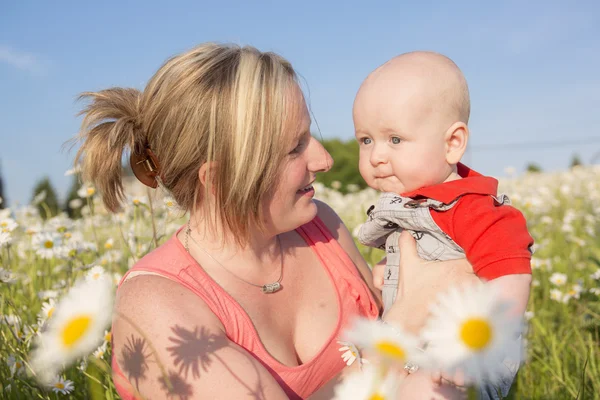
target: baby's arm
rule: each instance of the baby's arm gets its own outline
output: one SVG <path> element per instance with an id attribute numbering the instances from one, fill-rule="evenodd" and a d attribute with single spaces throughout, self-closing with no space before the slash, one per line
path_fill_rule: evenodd
<path id="1" fill-rule="evenodd" d="M 530 292 L 530 288 L 532 277 L 530 274 L 514 274 L 512 275 L 506 275 L 487 282 L 486 285 L 488 285 L 496 290 L 502 300 L 509 302 L 511 306 L 510 311 L 511 315 L 522 317 L 525 313 Z"/>

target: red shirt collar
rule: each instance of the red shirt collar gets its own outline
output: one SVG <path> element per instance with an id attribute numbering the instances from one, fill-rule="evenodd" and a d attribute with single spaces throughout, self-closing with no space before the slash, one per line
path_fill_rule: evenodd
<path id="1" fill-rule="evenodd" d="M 404 197 L 424 197 L 433 199 L 448 204 L 464 194 L 474 194 L 491 195 L 496 196 L 498 183 L 496 179 L 482 175 L 461 163 L 457 163 L 457 172 L 461 179 L 421 188 L 414 191 L 401 194 Z"/>

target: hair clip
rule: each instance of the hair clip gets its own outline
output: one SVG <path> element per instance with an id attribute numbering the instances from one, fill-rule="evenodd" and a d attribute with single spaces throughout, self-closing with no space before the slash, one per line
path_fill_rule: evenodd
<path id="1" fill-rule="evenodd" d="M 135 176 L 140 182 L 149 187 L 154 188 L 158 187 L 158 182 L 156 178 L 160 173 L 160 166 L 156 156 L 152 151 L 149 146 L 146 146 L 142 154 L 132 151 L 130 158 L 130 165 Z"/>

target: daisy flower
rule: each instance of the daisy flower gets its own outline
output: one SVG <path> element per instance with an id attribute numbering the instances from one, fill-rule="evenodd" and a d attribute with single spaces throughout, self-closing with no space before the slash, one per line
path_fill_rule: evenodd
<path id="1" fill-rule="evenodd" d="M 90 269 L 86 275 L 86 279 L 89 281 L 96 280 L 104 278 L 105 274 L 105 270 L 102 266 L 96 265 Z"/>
<path id="2" fill-rule="evenodd" d="M 557 286 L 561 286 L 565 284 L 567 280 L 567 275 L 562 273 L 555 272 L 549 277 L 550 282 Z"/>
<path id="3" fill-rule="evenodd" d="M 535 315 L 533 311 L 526 311 L 524 314 L 525 319 L 528 321 L 532 319 Z"/>
<path id="4" fill-rule="evenodd" d="M 12 237 L 10 233 L 8 232 L 4 232 L 0 231 L 0 247 L 7 245 L 10 245 L 12 242 Z"/>
<path id="5" fill-rule="evenodd" d="M 104 330 L 111 320 L 113 297 L 113 286 L 110 279 L 89 280 L 78 281 L 58 303 L 52 317 L 48 322 L 47 330 L 39 335 L 36 339 L 36 346 L 30 357 L 32 367 L 40 381 L 47 383 L 60 372 L 61 368 L 66 367 L 79 357 L 87 356 L 102 342 Z"/>
<path id="6" fill-rule="evenodd" d="M 347 366 L 351 366 L 358 358 L 359 367 L 363 367 L 361 366 L 367 361 L 362 358 L 360 352 L 357 347 L 353 344 L 349 342 L 341 341 L 337 341 L 337 343 L 343 346 L 339 348 L 339 351 L 344 353 L 341 356 L 343 361 L 345 362 Z"/>
<path id="7" fill-rule="evenodd" d="M 147 204 L 148 202 L 148 200 L 146 196 L 135 196 L 131 198 L 131 201 L 134 206 L 138 206 Z"/>
<path id="8" fill-rule="evenodd" d="M 120 273 L 114 272 L 112 275 L 114 285 L 117 286 L 121 280 L 122 279 L 122 275 Z"/>
<path id="9" fill-rule="evenodd" d="M 78 196 L 82 198 L 87 198 L 92 196 L 96 193 L 96 189 L 91 185 L 86 184 L 81 187 L 77 192 Z"/>
<path id="10" fill-rule="evenodd" d="M 102 359 L 104 356 L 107 350 L 107 343 L 105 342 L 97 348 L 92 354 L 98 359 Z"/>
<path id="11" fill-rule="evenodd" d="M 398 384 L 402 379 L 391 371 L 386 373 L 382 370 L 374 366 L 366 365 L 363 369 L 348 375 L 343 382 L 337 385 L 334 389 L 334 400 L 389 400 L 396 399 L 396 393 L 398 389 Z"/>
<path id="12" fill-rule="evenodd" d="M 578 299 L 580 298 L 580 294 L 583 290 L 582 286 L 578 284 L 574 284 L 571 289 L 567 290 L 567 291 L 563 296 L 561 300 L 564 304 L 566 304 L 573 298 Z"/>
<path id="13" fill-rule="evenodd" d="M 558 289 L 553 289 L 551 290 L 550 291 L 550 298 L 553 300 L 557 301 L 561 301 L 563 297 L 563 293 Z"/>
<path id="14" fill-rule="evenodd" d="M 68 202 L 70 208 L 74 210 L 77 209 L 78 209 L 83 206 L 83 201 L 79 198 L 75 198 Z"/>
<path id="15" fill-rule="evenodd" d="M 0 232 L 10 233 L 11 232 L 19 225 L 11 218 L 2 218 L 4 219 L 0 219 Z"/>
<path id="16" fill-rule="evenodd" d="M 44 232 L 34 235 L 32 241 L 37 254 L 44 259 L 51 259 L 60 254 L 61 250 L 61 241 L 60 237 L 56 234 L 45 232 Z"/>
<path id="17" fill-rule="evenodd" d="M 403 365 L 406 361 L 415 361 L 419 358 L 418 349 L 418 338 L 405 332 L 401 329 L 390 325 L 380 320 L 369 320 L 365 318 L 357 318 L 351 327 L 344 334 L 344 341 L 351 342 L 384 360 L 398 363 Z"/>
<path id="18" fill-rule="evenodd" d="M 510 317 L 508 304 L 500 300 L 498 292 L 488 285 L 478 284 L 460 289 L 455 287 L 439 296 L 438 302 L 431 307 L 431 316 L 422 332 L 421 338 L 428 343 L 425 352 L 430 357 L 430 361 L 451 374 L 459 370 L 463 371 L 468 380 L 478 385 L 485 382 L 494 383 L 498 382 L 506 371 L 503 363 L 504 359 L 520 360 L 519 350 L 514 347 L 521 329 L 518 317 Z"/>
<path id="19" fill-rule="evenodd" d="M 14 355 L 10 355 L 7 359 L 6 361 L 9 368 L 13 377 L 16 376 L 24 375 L 25 371 L 25 367 L 22 361 L 16 359 Z"/>
<path id="20" fill-rule="evenodd" d="M 51 299 L 55 299 L 57 296 L 58 298 L 58 292 L 55 290 L 45 290 L 37 293 L 39 299 L 42 300 Z"/>
<path id="21" fill-rule="evenodd" d="M 163 203 L 166 209 L 174 209 L 177 207 L 177 203 L 175 202 L 174 198 L 170 196 L 166 196 L 163 200 Z"/>
<path id="22" fill-rule="evenodd" d="M 32 201 L 32 205 L 36 206 L 43 202 L 46 198 L 47 192 L 44 190 L 41 191 L 41 192 L 34 197 Z"/>
<path id="23" fill-rule="evenodd" d="M 600 280 L 600 269 L 597 270 L 597 271 L 590 275 L 590 279 L 591 278 L 595 280 Z"/>
<path id="24" fill-rule="evenodd" d="M 110 343 L 112 339 L 112 335 L 111 331 L 107 330 L 105 330 L 104 333 L 104 344 L 108 344 Z"/>
<path id="25" fill-rule="evenodd" d="M 50 382 L 48 386 L 56 393 L 64 394 L 68 394 L 72 392 L 74 388 L 74 385 L 72 381 L 66 380 L 62 377 L 55 376 Z"/>
<path id="26" fill-rule="evenodd" d="M 67 170 L 64 174 L 64 176 L 68 176 L 80 173 L 81 171 L 81 166 L 82 165 L 78 164 L 74 166 L 74 168 Z"/>
<path id="27" fill-rule="evenodd" d="M 589 292 L 594 294 L 598 296 L 600 296 L 600 288 L 592 288 L 588 290 L 590 291 Z"/>
<path id="28" fill-rule="evenodd" d="M 114 240 L 113 238 L 108 238 L 104 244 L 104 248 L 107 250 L 109 250 L 113 248 L 114 246 Z"/>
<path id="29" fill-rule="evenodd" d="M 6 284 L 9 285 L 14 283 L 18 280 L 14 274 L 10 271 L 0 267 L 0 283 Z"/>
<path id="30" fill-rule="evenodd" d="M 38 315 L 38 325 L 43 326 L 52 316 L 54 312 L 56 307 L 56 303 L 54 299 L 52 298 L 48 300 L 49 301 L 43 303 L 40 313 Z"/>
<path id="31" fill-rule="evenodd" d="M 48 226 L 50 227 L 52 231 L 63 234 L 69 230 L 73 229 L 74 224 L 72 220 L 64 215 L 60 215 L 52 218 L 47 222 Z"/>

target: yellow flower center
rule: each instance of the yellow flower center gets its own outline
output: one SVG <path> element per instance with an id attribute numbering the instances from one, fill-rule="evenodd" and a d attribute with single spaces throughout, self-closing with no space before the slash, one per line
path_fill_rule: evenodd
<path id="1" fill-rule="evenodd" d="M 64 235 L 65 238 L 70 239 L 72 236 L 73 235 L 69 232 L 66 232 Z"/>
<path id="2" fill-rule="evenodd" d="M 8 233 L 9 232 L 8 228 L 3 228 L 2 231 L 4 233 Z"/>
<path id="3" fill-rule="evenodd" d="M 61 389 L 65 389 L 63 388 L 65 387 L 63 383 L 59 382 L 55 384 L 55 388 Z"/>
<path id="4" fill-rule="evenodd" d="M 99 273 L 94 273 L 93 275 L 93 279 L 96 280 L 98 280 L 100 278 L 101 274 Z"/>
<path id="5" fill-rule="evenodd" d="M 94 194 L 95 193 L 95 189 L 93 188 L 87 188 L 87 195 L 90 196 Z"/>
<path id="6" fill-rule="evenodd" d="M 375 344 L 375 347 L 379 352 L 385 356 L 396 359 L 403 360 L 406 358 L 406 354 L 403 348 L 402 348 L 395 343 L 387 341 L 380 341 Z"/>
<path id="7" fill-rule="evenodd" d="M 3 228 L 8 226 L 8 223 L 6 222 L 2 222 L 1 224 L 0 222 L 0 226 L 3 227 Z"/>
<path id="8" fill-rule="evenodd" d="M 140 204 L 140 200 L 138 199 L 134 199 L 133 202 L 134 205 L 138 205 Z"/>
<path id="9" fill-rule="evenodd" d="M 385 397 L 378 393 L 375 393 L 370 396 L 368 400 L 385 400 Z"/>
<path id="10" fill-rule="evenodd" d="M 111 340 L 111 332 L 107 332 L 104 337 L 104 340 L 108 342 L 112 341 Z"/>
<path id="11" fill-rule="evenodd" d="M 22 364 L 21 363 L 17 361 L 15 364 L 16 369 L 20 369 L 22 366 Z"/>
<path id="12" fill-rule="evenodd" d="M 72 347 L 75 344 L 85 335 L 92 321 L 91 317 L 88 315 L 84 315 L 73 318 L 69 321 L 64 328 L 61 335 L 62 343 L 68 348 Z"/>
<path id="13" fill-rule="evenodd" d="M 49 249 L 53 248 L 53 244 L 54 245 L 53 241 L 52 241 L 49 240 L 44 243 L 44 247 L 47 249 Z"/>
<path id="14" fill-rule="evenodd" d="M 113 248 L 113 244 L 109 242 L 107 243 L 105 243 L 104 247 L 106 248 L 104 249 L 108 249 L 106 250 Z"/>
<path id="15" fill-rule="evenodd" d="M 169 201 L 166 203 L 167 207 L 173 207 L 174 203 L 171 201 Z"/>
<path id="16" fill-rule="evenodd" d="M 460 337 L 464 344 L 471 349 L 477 351 L 484 349 L 490 342 L 492 338 L 492 329 L 487 320 L 479 318 L 472 318 L 463 323 L 460 332 Z"/>

